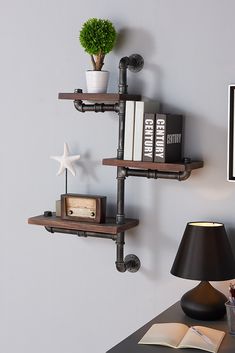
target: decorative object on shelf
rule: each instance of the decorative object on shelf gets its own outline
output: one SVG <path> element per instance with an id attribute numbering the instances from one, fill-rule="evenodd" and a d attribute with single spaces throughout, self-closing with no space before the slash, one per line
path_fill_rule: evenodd
<path id="1" fill-rule="evenodd" d="M 144 115 L 143 122 L 143 132 L 142 153 L 142 161 L 147 162 L 153 162 L 154 158 L 154 154 L 155 136 L 155 126 L 156 118 L 155 114 L 150 112 L 146 112 Z"/>
<path id="2" fill-rule="evenodd" d="M 67 220 L 82 221 L 100 223 L 105 223 L 106 207 L 106 197 L 104 196 L 91 195 L 69 194 L 62 194 L 61 197 L 61 218 Z"/>
<path id="3" fill-rule="evenodd" d="M 92 93 L 103 93 L 107 92 L 108 85 L 109 79 L 109 71 L 103 71 L 105 70 L 99 71 L 86 70 L 86 78 L 87 92 Z"/>
<path id="4" fill-rule="evenodd" d="M 126 100 L 125 123 L 124 150 L 124 160 L 132 161 L 138 161 L 162 163 L 173 163 L 182 161 L 182 146 L 183 124 L 183 119 L 182 115 L 174 114 L 162 114 L 158 113 L 159 109 L 159 103 L 155 101 L 140 101 Z"/>
<path id="5" fill-rule="evenodd" d="M 161 114 L 157 113 L 156 116 L 155 132 L 155 136 L 154 141 L 155 141 L 154 152 L 154 162 L 161 163 L 172 163 L 181 161 L 182 157 L 182 151 L 183 119 L 182 115 L 170 114 Z"/>
<path id="6" fill-rule="evenodd" d="M 167 114 L 153 113 L 147 112 L 144 114 L 143 131 L 142 161 L 161 163 L 169 163 L 180 162 L 182 159 L 182 127 L 183 119 L 182 115 L 171 114 Z"/>
<path id="7" fill-rule="evenodd" d="M 193 289 L 184 294 L 181 299 L 181 306 L 186 315 L 195 319 L 204 320 L 217 320 L 225 315 L 225 303 L 227 300 L 226 296 L 214 288 L 208 281 L 224 281 L 235 277 L 235 262 L 230 244 L 223 224 L 211 222 L 190 222 L 187 225 L 176 256 L 171 271 L 172 274 L 179 277 L 194 280 L 201 280 L 200 284 Z"/>
<path id="8" fill-rule="evenodd" d="M 136 161 L 142 161 L 143 136 L 144 120 L 144 114 L 147 113 L 152 113 L 159 112 L 160 110 L 160 106 L 159 102 L 155 101 L 148 100 L 145 100 L 141 101 L 136 101 L 135 104 L 135 116 L 134 133 L 133 154 L 133 160 Z"/>
<path id="9" fill-rule="evenodd" d="M 228 181 L 235 181 L 235 137 L 234 139 L 235 133 L 235 84 L 231 84 L 233 85 L 229 85 L 228 94 L 229 97 L 228 102 L 228 147 L 227 166 L 227 175 Z"/>
<path id="10" fill-rule="evenodd" d="M 53 159 L 59 162 L 60 163 L 60 167 L 57 173 L 57 175 L 60 175 L 64 173 L 65 170 L 65 193 L 67 193 L 67 170 L 69 170 L 74 177 L 76 174 L 76 172 L 74 166 L 74 162 L 80 159 L 80 155 L 69 155 L 69 151 L 68 144 L 66 143 L 64 143 L 64 150 L 63 155 L 59 156 L 51 156 L 51 159 Z"/>
<path id="11" fill-rule="evenodd" d="M 105 55 L 109 53 L 114 47 L 117 35 L 116 31 L 113 25 L 108 19 L 89 18 L 83 25 L 79 36 L 80 42 L 82 46 L 88 54 L 90 54 L 93 67 L 93 71 L 90 70 L 86 72 L 87 89 L 89 93 L 103 93 L 107 92 L 107 88 L 109 76 L 109 71 L 102 71 Z"/>

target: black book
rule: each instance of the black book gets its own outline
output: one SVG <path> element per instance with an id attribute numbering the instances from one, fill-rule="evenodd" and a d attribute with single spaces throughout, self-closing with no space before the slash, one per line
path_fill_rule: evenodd
<path id="1" fill-rule="evenodd" d="M 153 162 L 154 154 L 154 147 L 155 127 L 155 114 L 153 113 L 145 113 L 144 115 L 143 128 L 143 140 L 142 157 L 142 161 L 144 161 Z"/>
<path id="2" fill-rule="evenodd" d="M 154 150 L 154 162 L 172 163 L 181 161 L 182 157 L 182 133 L 183 119 L 182 115 L 164 114 L 158 114 L 157 112 L 156 116 L 155 127 Z"/>

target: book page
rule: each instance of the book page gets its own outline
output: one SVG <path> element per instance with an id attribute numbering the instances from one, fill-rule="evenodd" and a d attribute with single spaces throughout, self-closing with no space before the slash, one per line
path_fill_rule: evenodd
<path id="1" fill-rule="evenodd" d="M 174 348 L 178 348 L 177 347 L 189 328 L 185 325 L 180 323 L 158 323 L 160 324 L 155 324 L 151 326 L 151 327 L 143 337 L 138 343 L 141 344 L 153 344 L 169 346 Z"/>
<path id="2" fill-rule="evenodd" d="M 207 327 L 201 326 L 194 326 L 203 336 L 201 336 L 198 334 L 194 332 L 192 328 L 190 328 L 180 343 L 178 347 L 179 348 L 196 348 L 215 353 L 218 351 L 220 345 L 225 334 L 225 332 Z"/>

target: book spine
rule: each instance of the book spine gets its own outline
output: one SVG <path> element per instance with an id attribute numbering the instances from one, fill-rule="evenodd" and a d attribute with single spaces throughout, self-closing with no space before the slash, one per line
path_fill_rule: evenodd
<path id="1" fill-rule="evenodd" d="M 181 161 L 182 155 L 181 157 L 182 151 L 182 115 L 162 114 L 156 114 L 155 142 L 154 143 L 154 162 L 159 163 L 170 163 L 177 162 Z"/>
<path id="2" fill-rule="evenodd" d="M 135 115 L 135 101 L 126 101 L 125 121 L 125 125 L 124 142 L 124 160 L 133 160 L 133 151 L 134 135 Z"/>
<path id="3" fill-rule="evenodd" d="M 166 136 L 166 115 L 164 114 L 156 114 L 155 130 L 154 147 L 154 162 L 158 163 L 161 162 L 165 162 L 165 150 L 166 144 L 165 146 Z"/>
<path id="4" fill-rule="evenodd" d="M 155 101 L 138 101 L 136 102 L 135 111 L 135 118 L 134 137 L 133 158 L 134 161 L 141 161 L 142 159 L 143 134 L 143 129 L 144 113 L 155 113 L 159 111 L 159 103 Z"/>
<path id="5" fill-rule="evenodd" d="M 153 113 L 145 113 L 144 115 L 143 128 L 143 139 L 142 156 L 142 160 L 144 161 L 153 162 L 154 152 L 154 142 L 155 122 L 155 114 Z"/>
<path id="6" fill-rule="evenodd" d="M 135 113 L 135 118 L 134 137 L 133 157 L 134 162 L 135 161 L 141 161 L 142 159 L 142 155 L 143 135 L 143 130 L 144 110 L 144 102 L 142 101 L 138 101 L 136 102 Z"/>

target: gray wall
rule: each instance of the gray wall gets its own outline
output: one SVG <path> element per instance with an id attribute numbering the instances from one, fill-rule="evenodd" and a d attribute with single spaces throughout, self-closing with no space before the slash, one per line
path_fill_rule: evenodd
<path id="1" fill-rule="evenodd" d="M 231 0 L 150 0 L 140 3 L 132 0 L 115 2 L 109 0 L 82 2 L 71 0 L 21 0 L 2 1 L 0 16 L 1 56 L 0 74 L 1 152 L 1 217 L 0 262 L 0 351 L 6 353 L 78 353 L 103 353 L 177 300 L 195 283 L 171 276 L 169 272 L 186 223 L 193 220 L 214 220 L 224 222 L 231 238 L 234 234 L 234 221 L 235 185 L 226 181 L 227 85 L 235 82 L 235 48 L 234 43 L 235 23 L 234 18 L 235 2 Z M 137 52 L 145 57 L 145 69 L 138 74 L 129 74 L 129 90 L 160 101 L 165 112 L 179 112 L 185 114 L 185 156 L 205 160 L 205 167 L 194 172 L 191 178 L 184 182 L 130 178 L 126 181 L 126 216 L 140 218 L 140 226 L 126 233 L 126 253 L 136 253 L 140 258 L 143 266 L 137 274 L 120 274 L 115 269 L 115 244 L 101 239 L 79 239 L 74 236 L 59 235 L 51 236 L 41 227 L 27 225 L 27 218 L 54 207 L 54 202 L 64 190 L 64 178 L 55 176 L 59 165 L 48 156 L 61 154 L 64 140 L 68 142 L 72 153 L 81 155 L 76 178 L 69 177 L 69 192 L 102 194 L 108 197 L 109 213 L 115 210 L 116 186 L 116 169 L 100 165 L 102 158 L 116 156 L 117 130 L 117 118 L 114 113 L 82 115 L 75 111 L 71 102 L 58 101 L 57 92 L 71 92 L 75 88 L 85 88 L 84 71 L 90 67 L 89 58 L 80 46 L 78 36 L 81 24 L 90 17 L 110 18 L 120 33 L 118 46 L 106 59 L 106 69 L 111 71 L 110 91 L 116 91 L 118 75 L 117 67 L 120 57 Z M 223 282 L 217 287 L 228 288 Z"/>

